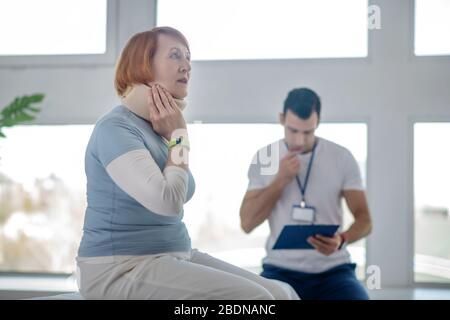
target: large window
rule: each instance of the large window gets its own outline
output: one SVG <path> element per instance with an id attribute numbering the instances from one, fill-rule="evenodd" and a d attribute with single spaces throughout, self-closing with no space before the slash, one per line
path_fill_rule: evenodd
<path id="1" fill-rule="evenodd" d="M 420 56 L 439 55 L 450 55 L 450 0 L 415 0 L 415 54 Z"/>
<path id="2" fill-rule="evenodd" d="M 450 194 L 448 185 L 450 180 L 450 172 L 449 168 L 450 158 L 450 150 L 445 142 L 450 136 L 450 123 L 416 123 L 414 127 L 414 201 L 415 223 L 415 261 L 414 268 L 416 282 L 441 282 L 450 283 Z"/>
<path id="3" fill-rule="evenodd" d="M 2 43 L 0 50 L 0 55 L 28 55 L 85 54 L 104 53 L 106 49 L 106 0 L 41 0 L 37 1 L 29 0 L 1 0 L 0 5 L 0 36 Z"/>
<path id="4" fill-rule="evenodd" d="M 116 0 L 41 0 L 37 1 L 29 0 L 0 0 L 0 66 L 23 65 L 43 65 L 90 63 L 113 63 L 115 58 L 115 20 Z"/>
<path id="5" fill-rule="evenodd" d="M 157 24 L 174 26 L 184 33 L 190 42 L 193 60 L 228 60 L 312 58 L 366 57 L 368 50 L 368 34 L 367 29 L 368 1 L 360 0 L 337 1 L 333 0 L 233 0 L 221 1 L 199 0 L 186 1 L 182 0 L 165 0 L 157 2 Z"/>
<path id="6" fill-rule="evenodd" d="M 86 183 L 84 169 L 84 153 L 92 129 L 91 125 L 70 125 L 66 126 L 21 126 L 3 130 L 8 138 L 0 140 L 0 250 L 0 271 L 66 273 L 74 272 L 75 258 L 81 235 L 86 202 Z M 188 124 L 192 148 L 190 159 L 190 168 L 196 180 L 197 189 L 193 198 L 185 207 L 185 218 L 194 246 L 229 262 L 256 272 L 260 270 L 261 260 L 265 254 L 264 245 L 269 230 L 266 222 L 248 235 L 240 229 L 239 208 L 248 183 L 247 170 L 253 156 L 257 149 L 282 137 L 283 133 L 282 126 L 277 124 Z M 324 123 L 319 126 L 318 135 L 344 145 L 353 153 L 357 160 L 364 178 L 365 174 L 367 147 L 367 129 L 365 124 L 355 123 L 330 124 Z M 353 258 L 358 265 L 358 276 L 364 277 L 365 245 L 362 241 L 348 246 Z M 344 220 L 345 229 L 352 222 L 351 214 L 345 209 Z"/>
<path id="7" fill-rule="evenodd" d="M 240 205 L 248 184 L 247 173 L 248 167 L 255 152 L 260 148 L 283 137 L 283 127 L 278 124 L 191 124 L 189 128 L 192 150 L 190 156 L 190 168 L 196 180 L 197 188 L 194 197 L 185 207 L 185 220 L 188 226 L 194 246 L 228 262 L 258 272 L 261 266 L 261 260 L 265 254 L 264 245 L 269 232 L 268 224 L 264 223 L 247 236 L 240 228 L 239 213 Z M 328 124 L 324 123 L 319 126 L 318 135 L 343 145 L 351 151 L 359 163 L 361 171 L 365 180 L 367 149 L 367 129 L 365 124 L 357 123 Z M 363 240 L 348 246 L 353 259 L 358 265 L 358 278 L 364 278 L 365 254 L 365 242 Z M 347 208 L 344 209 L 344 225 L 346 229 L 353 220 Z"/>
<path id="8" fill-rule="evenodd" d="M 0 271 L 60 273 L 72 273 L 75 268 L 75 257 L 80 239 L 86 202 L 86 182 L 84 170 L 84 153 L 92 129 L 91 125 L 69 125 L 67 126 L 21 126 L 3 129 L 8 138 L 0 140 Z"/>

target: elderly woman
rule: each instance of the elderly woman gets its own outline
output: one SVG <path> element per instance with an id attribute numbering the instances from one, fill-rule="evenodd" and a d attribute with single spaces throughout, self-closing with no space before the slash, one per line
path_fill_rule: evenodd
<path id="1" fill-rule="evenodd" d="M 97 121 L 86 150 L 85 167 L 87 178 L 87 206 L 82 237 L 77 259 L 80 292 L 86 299 L 298 299 L 297 294 L 290 286 L 279 281 L 266 279 L 192 249 L 189 234 L 183 221 L 183 205 L 194 195 L 195 183 L 188 166 L 189 144 L 185 121 L 182 114 L 191 70 L 189 44 L 180 32 L 170 27 L 156 27 L 151 30 L 134 35 L 125 46 L 117 65 L 115 79 L 116 90 L 123 103 L 112 109 Z"/>

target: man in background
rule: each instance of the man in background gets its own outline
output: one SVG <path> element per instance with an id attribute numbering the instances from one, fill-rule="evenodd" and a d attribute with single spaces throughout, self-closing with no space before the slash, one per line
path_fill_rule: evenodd
<path id="1" fill-rule="evenodd" d="M 302 299 L 369 299 L 365 290 L 356 278 L 355 271 L 356 264 L 352 263 L 346 245 L 364 238 L 371 232 L 372 224 L 365 193 L 358 165 L 352 154 L 344 147 L 315 135 L 320 120 L 321 100 L 315 92 L 305 87 L 290 91 L 284 103 L 283 113 L 280 114 L 280 121 L 284 128 L 284 139 L 279 140 L 259 150 L 253 160 L 248 172 L 249 184 L 240 209 L 241 226 L 247 234 L 267 219 L 270 227 L 270 234 L 266 244 L 267 255 L 264 259 L 262 276 L 283 281 L 289 283 Z M 336 224 L 342 227 L 343 217 L 341 198 L 344 198 L 354 218 L 354 222 L 348 230 L 340 230 L 333 236 L 314 235 L 307 240 L 314 249 L 273 249 L 275 242 L 285 225 L 300 224 L 308 225 L 319 224 Z M 272 164 L 277 163 L 275 172 L 267 173 L 266 160 L 269 154 Z"/>

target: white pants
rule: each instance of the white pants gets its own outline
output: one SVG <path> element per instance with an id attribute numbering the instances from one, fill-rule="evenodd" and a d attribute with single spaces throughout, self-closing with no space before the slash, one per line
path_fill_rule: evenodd
<path id="1" fill-rule="evenodd" d="M 87 299 L 209 299 L 238 299 L 245 300 L 300 299 L 290 285 L 277 280 L 267 279 L 253 273 L 224 262 L 197 250 L 191 250 L 190 252 L 176 253 L 168 253 L 145 256 L 126 256 L 87 258 L 77 258 L 80 293 Z"/>

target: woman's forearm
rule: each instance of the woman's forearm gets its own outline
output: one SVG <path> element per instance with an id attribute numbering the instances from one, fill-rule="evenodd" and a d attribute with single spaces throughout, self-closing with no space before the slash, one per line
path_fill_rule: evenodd
<path id="1" fill-rule="evenodd" d="M 189 159 L 189 149 L 186 147 L 181 145 L 178 145 L 171 147 L 168 152 L 168 156 L 166 164 L 166 168 L 170 166 L 176 166 L 185 170 L 188 171 L 189 167 L 188 165 Z"/>
<path id="2" fill-rule="evenodd" d="M 180 214 L 184 203 L 186 199 L 189 177 L 188 171 L 180 165 L 167 165 L 162 171 L 152 157 L 148 150 L 142 149 L 131 151 L 115 159 L 108 165 L 106 169 L 108 173 L 113 180 L 119 187 L 142 205 L 154 213 L 169 216 L 174 216 Z"/>

